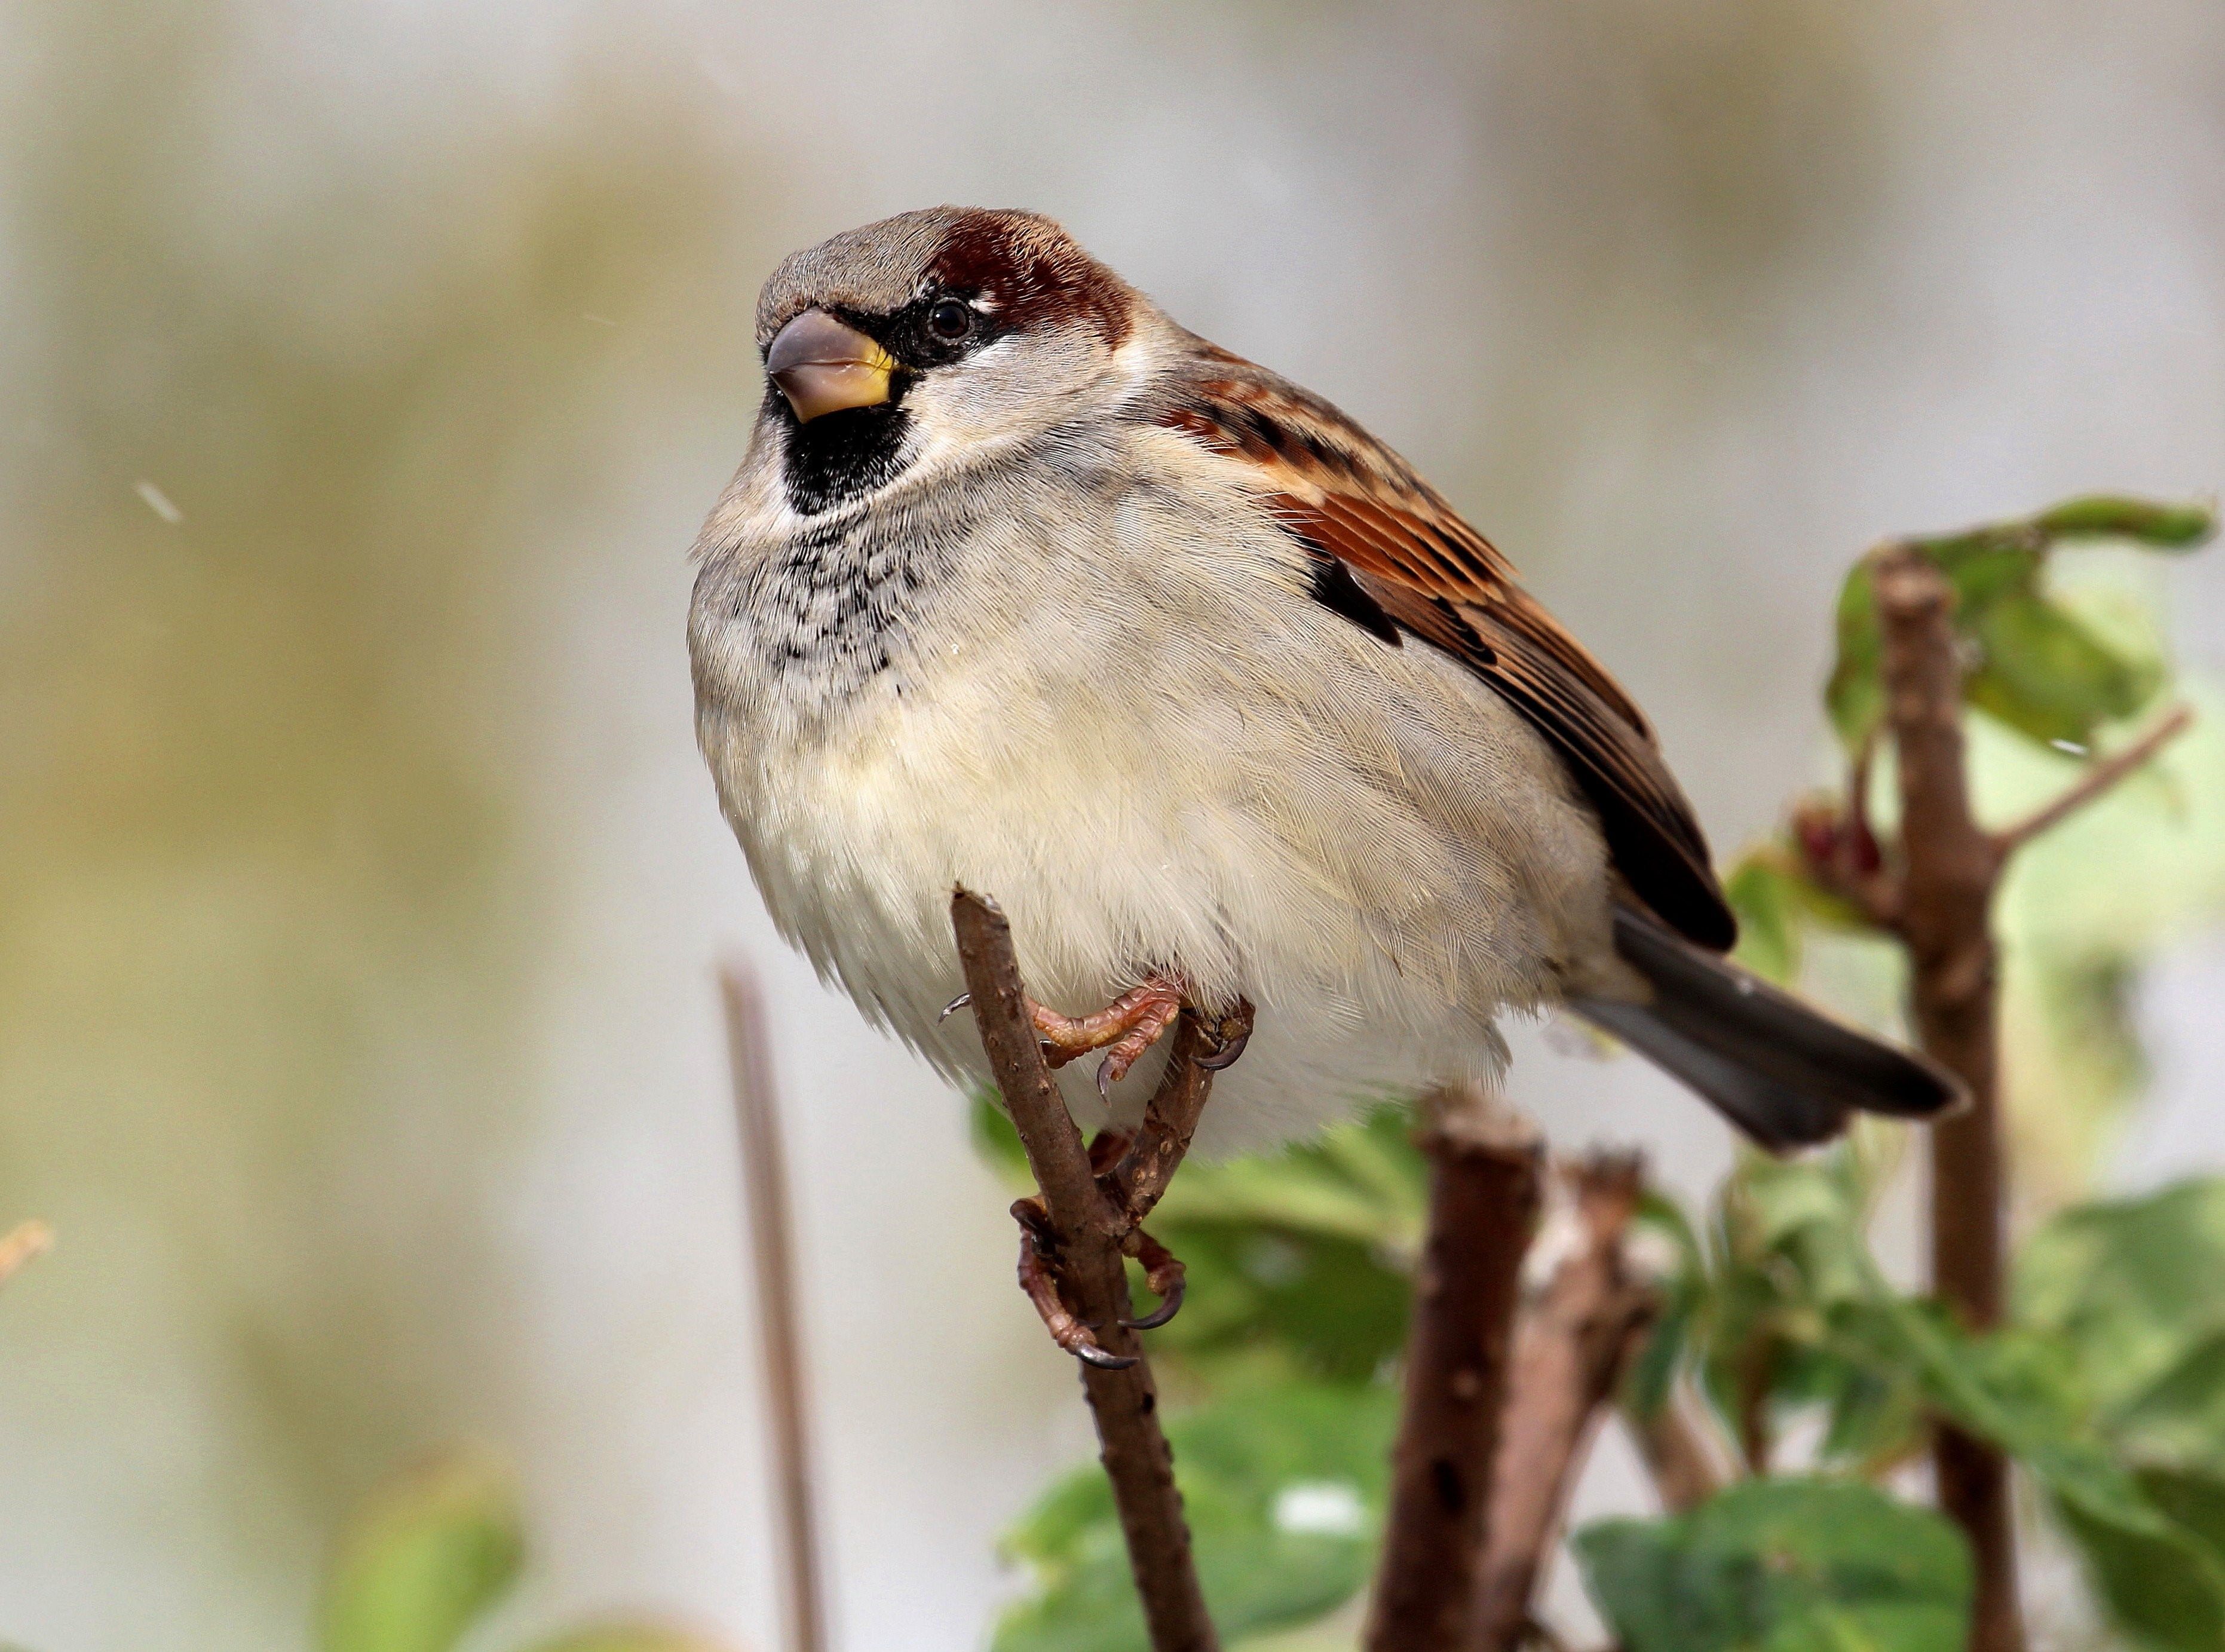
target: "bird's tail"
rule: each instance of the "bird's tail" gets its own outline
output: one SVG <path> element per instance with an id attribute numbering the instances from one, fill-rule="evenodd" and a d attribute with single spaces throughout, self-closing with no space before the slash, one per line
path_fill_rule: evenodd
<path id="1" fill-rule="evenodd" d="M 1688 942 L 1651 917 L 1618 905 L 1613 919 L 1617 952 L 1651 989 L 1644 1003 L 1588 997 L 1571 1002 L 1575 1011 L 1645 1054 L 1702 1096 L 1759 1144 L 1778 1152 L 1821 1142 L 1840 1134 L 1853 1110 L 1914 1118 L 1932 1118 L 1965 1099 L 1961 1084 L 1930 1060 L 1849 1029 L 1718 955 Z"/>

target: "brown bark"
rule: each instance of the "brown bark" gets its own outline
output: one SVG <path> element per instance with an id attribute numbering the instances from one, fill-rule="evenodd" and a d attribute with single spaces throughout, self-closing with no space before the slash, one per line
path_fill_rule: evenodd
<path id="1" fill-rule="evenodd" d="M 1585 1232 L 1584 1244 L 1556 1269 L 1537 1301 L 1523 1313 L 1517 1330 L 1489 1501 L 1477 1616 L 1470 1646 L 1477 1652 L 1516 1652 L 1531 1635 L 1534 1598 L 1544 1566 L 1558 1541 L 1570 1495 L 1601 1417 L 1658 1306 L 1658 1294 L 1626 1269 L 1622 1242 L 1642 1189 L 1640 1161 L 1628 1155 L 1600 1155 L 1569 1171 Z"/>
<path id="2" fill-rule="evenodd" d="M 1370 1652 L 1451 1652 L 1467 1646 L 1477 1609 L 1477 1587 L 1521 1269 L 1540 1199 L 1541 1155 L 1535 1132 L 1469 1095 L 1441 1094 L 1421 1142 L 1431 1161 L 1430 1215 L 1425 1250 L 1417 1271 L 1401 1426 L 1394 1451 L 1385 1540 L 1364 1643 Z"/>
<path id="3" fill-rule="evenodd" d="M 1715 1446 L 1715 1433 L 1687 1386 L 1680 1379 L 1653 1412 L 1643 1415 L 1626 1407 L 1624 1420 L 1653 1480 L 1664 1513 L 1674 1515 L 1687 1511 L 1720 1491 L 1728 1480 L 1725 1451 Z"/>
<path id="4" fill-rule="evenodd" d="M 1953 622 L 1954 594 L 1945 577 L 1921 551 L 1902 547 L 1884 554 L 1874 567 L 1887 712 L 1896 746 L 1902 808 L 1899 932 L 1911 961 L 1911 1013 L 1922 1048 L 1964 1082 L 1971 1098 L 1967 1109 L 1931 1126 L 1932 1277 L 1936 1293 L 1974 1330 L 1996 1324 L 2002 1307 L 2005 1208 L 2003 1153 L 1998 1114 L 1997 963 L 1989 908 L 2004 858 L 2000 844 L 1980 827 L 1972 813 L 1965 770 L 1960 654 Z M 1941 1505 L 1968 1535 L 1976 1568 L 1971 1652 L 2020 1652 L 2023 1644 L 2007 1459 L 1998 1448 L 1949 1426 L 1939 1427 L 1934 1458 Z"/>
<path id="5" fill-rule="evenodd" d="M 777 1490 L 781 1558 L 785 1575 L 783 1593 L 791 1652 L 823 1652 L 827 1637 L 813 1504 L 806 1396 L 787 1181 L 763 1004 L 755 978 L 740 964 L 731 964 L 720 972 L 749 1223 Z"/>
<path id="6" fill-rule="evenodd" d="M 1108 1353 L 1137 1362 L 1119 1370 L 1082 1364 L 1081 1381 L 1092 1410 L 1154 1652 L 1213 1652 L 1218 1644 L 1200 1586 L 1169 1446 L 1158 1420 L 1157 1392 L 1137 1334 L 1124 1323 L 1132 1314 L 1120 1244 L 1132 1226 L 1100 1187 L 1083 1141 L 1051 1079 L 1025 1009 L 1024 991 L 1006 920 L 992 902 L 961 889 L 953 896 L 953 921 L 973 1009 L 992 1068 L 1041 1192 L 1058 1280 L 1074 1313 L 1096 1329 L 1097 1341 Z M 1197 1083 L 1194 1104 L 1201 1108 L 1210 1074 L 1189 1074 L 1195 1047 L 1187 1017 L 1174 1058 Z"/>

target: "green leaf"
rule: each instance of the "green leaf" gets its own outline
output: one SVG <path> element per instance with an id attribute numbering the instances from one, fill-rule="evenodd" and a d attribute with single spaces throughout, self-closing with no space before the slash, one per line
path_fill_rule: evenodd
<path id="1" fill-rule="evenodd" d="M 1020 1137 L 991 1088 L 978 1086 L 970 1092 L 968 1117 L 971 1137 L 977 1155 L 998 1179 L 1017 1192 L 1035 1192 L 1035 1183 Z"/>
<path id="2" fill-rule="evenodd" d="M 1801 958 L 1801 902 L 1795 876 L 1765 854 L 1749 854 L 1740 861 L 1724 881 L 1724 893 L 1738 921 L 1739 937 L 1734 955 L 1737 961 L 1778 985 L 1791 986 L 1797 974 Z"/>
<path id="3" fill-rule="evenodd" d="M 466 1630 L 507 1592 L 518 1575 L 524 1544 L 516 1489 L 509 1473 L 490 1458 L 473 1452 L 455 1452 L 399 1477 L 373 1494 L 349 1525 L 326 1586 L 322 1636 L 324 1652 L 449 1652 Z"/>
<path id="4" fill-rule="evenodd" d="M 2225 1329 L 2225 1177 L 2183 1181 L 2144 1197 L 2088 1203 L 2058 1215 L 2026 1242 L 2017 1258 L 2013 1283 L 2013 1315 L 2020 1324 L 2062 1337 L 2078 1355 L 2103 1417 L 2114 1417 L 2144 1397 L 2203 1342 Z"/>
<path id="5" fill-rule="evenodd" d="M 1404 1109 L 1385 1107 L 1309 1142 L 1269 1155 L 1217 1162 L 1189 1160 L 1153 1216 L 1152 1231 L 1185 1262 L 1190 1289 L 1182 1315 L 1155 1338 L 1155 1350 L 1209 1384 L 1302 1377 L 1365 1383 L 1404 1344 L 1410 1293 L 1407 1277 L 1425 1219 L 1427 1174 Z"/>
<path id="6" fill-rule="evenodd" d="M 2038 742 L 2089 744 L 2101 724 L 2132 716 L 2152 699 L 2164 678 L 2160 661 L 2131 655 L 2109 646 L 2069 611 L 2030 587 L 2008 591 L 1965 613 L 1962 627 L 1981 646 L 1981 662 L 1964 681 L 1964 701 Z"/>
<path id="7" fill-rule="evenodd" d="M 2171 1512 L 2160 1529 L 2140 1529 L 2097 1517 L 2076 1503 L 2057 1499 L 2057 1516 L 2083 1552 L 2096 1592 L 2119 1625 L 2137 1636 L 2144 1645 L 2172 1652 L 2212 1652 L 2225 1643 L 2225 1572 L 2213 1536 L 2206 1541 L 2182 1516 L 2216 1521 L 2225 1497 L 2225 1488 L 2155 1471 L 2140 1478 L 2142 1496 Z"/>
<path id="8" fill-rule="evenodd" d="M 1867 558 L 1854 564 L 1843 582 L 1835 609 L 1836 657 L 1824 692 L 1826 709 L 1835 731 L 1848 751 L 1855 752 L 1884 717 L 1885 703 L 1880 677 L 1882 643 L 1874 606 L 1874 586 L 1869 561 Z"/>
<path id="9" fill-rule="evenodd" d="M 2210 536 L 2215 527 L 2215 513 L 2205 506 L 2170 506 L 2114 496 L 2092 496 L 2063 503 L 2041 514 L 2035 521 L 2042 532 L 2052 538 L 2103 538 L 2128 540 L 2161 549 L 2187 549 L 2200 545 Z"/>
<path id="10" fill-rule="evenodd" d="M 2203 1465 L 2225 1472 L 2225 1329 L 2217 1329 L 2197 1339 L 2147 1388 L 2118 1406 L 2108 1424 L 2121 1447 L 2144 1463 Z"/>
<path id="11" fill-rule="evenodd" d="M 1983 661 L 1966 683 L 1966 699 L 2036 740 L 2087 742 L 2097 723 L 2129 715 L 2151 697 L 2162 679 L 2158 662 L 2113 647 L 2043 590 L 2042 573 L 2051 548 L 2059 541 L 2119 539 L 2160 549 L 2184 549 L 2207 538 L 2214 524 L 2209 510 L 2096 496 L 2067 502 L 2025 521 L 1999 523 L 1908 541 L 1938 565 L 1956 590 L 1957 628 L 1980 645 Z M 1881 654 L 1870 560 L 1854 566 L 1841 587 L 1835 615 L 1836 658 L 1824 693 L 1834 729 L 1848 751 L 1857 751 L 1884 717 Z"/>
<path id="12" fill-rule="evenodd" d="M 1396 1397 L 1387 1388 L 1290 1383 L 1236 1392 L 1168 1426 L 1208 1605 L 1225 1639 L 1308 1622 L 1336 1609 L 1360 1588 L 1368 1576 L 1379 1533 Z M 1005 1613 L 994 1636 L 994 1652 L 1149 1652 L 1109 1489 L 1100 1468 L 1093 1463 L 1062 1480 L 1006 1538 L 1006 1553 L 1027 1565 L 1034 1588 Z"/>
<path id="13" fill-rule="evenodd" d="M 1899 1503 L 1867 1485 L 1796 1478 L 1741 1482 L 1683 1516 L 1654 1521 L 1614 1520 L 1594 1523 L 1577 1534 L 1573 1545 L 1591 1596 L 1627 1652 L 1960 1652 L 1966 1636 L 1971 1586 L 1968 1554 L 1957 1529 L 1937 1515 Z"/>

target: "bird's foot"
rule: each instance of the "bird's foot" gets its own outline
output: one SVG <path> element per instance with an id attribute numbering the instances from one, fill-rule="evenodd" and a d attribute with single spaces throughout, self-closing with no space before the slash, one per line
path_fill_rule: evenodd
<path id="1" fill-rule="evenodd" d="M 1055 1069 L 1097 1049 L 1106 1051 L 1096 1076 L 1100 1096 L 1111 1090 L 1170 1028 L 1183 1009 L 1183 989 L 1179 982 L 1155 975 L 1097 1011 L 1071 1018 L 1029 998 L 1026 1005 L 1049 1065 Z"/>
<path id="2" fill-rule="evenodd" d="M 1095 1335 L 1096 1327 L 1084 1323 L 1068 1307 L 1058 1287 L 1058 1252 L 1041 1199 L 1030 1196 L 1016 1201 L 1011 1209 L 1022 1231 L 1017 1279 L 1054 1340 L 1062 1349 L 1086 1364 L 1106 1370 L 1128 1369 L 1138 1363 L 1137 1357 L 1115 1354 L 1103 1347 Z"/>
<path id="3" fill-rule="evenodd" d="M 1085 1323 L 1068 1308 L 1058 1288 L 1058 1251 L 1040 1198 L 1031 1197 L 1016 1201 L 1011 1211 L 1023 1232 L 1017 1274 L 1019 1283 L 1057 1345 L 1085 1363 L 1106 1370 L 1123 1369 L 1136 1363 L 1134 1358 L 1111 1353 L 1096 1339 L 1097 1326 Z M 1164 1246 L 1143 1230 L 1132 1212 L 1125 1208 L 1112 1174 L 1133 1141 L 1127 1133 L 1109 1130 L 1099 1132 L 1089 1145 L 1090 1167 L 1127 1225 L 1119 1241 L 1122 1253 L 1143 1265 L 1145 1286 L 1160 1301 L 1149 1315 L 1121 1321 L 1130 1330 L 1154 1330 L 1171 1322 L 1183 1303 L 1184 1265 Z"/>

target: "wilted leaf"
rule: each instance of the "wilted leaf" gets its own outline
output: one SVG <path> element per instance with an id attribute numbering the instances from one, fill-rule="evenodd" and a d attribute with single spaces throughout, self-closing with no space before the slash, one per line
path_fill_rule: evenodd
<path id="1" fill-rule="evenodd" d="M 1967 1553 L 1956 1529 L 1936 1514 L 1904 1504 L 1867 1485 L 1790 1478 L 1740 1483 L 1683 1516 L 1654 1521 L 1620 1520 L 1594 1523 L 1577 1535 L 1573 1545 L 1593 1599 L 1628 1652 L 1961 1652 L 1972 1592 Z"/>
<path id="2" fill-rule="evenodd" d="M 1344 1604 L 1366 1580 L 1379 1531 L 1396 1397 L 1387 1388 L 1289 1384 L 1239 1392 L 1170 1423 L 1168 1429 L 1206 1598 L 1225 1638 L 1309 1621 Z M 994 1652 L 1149 1652 L 1147 1642 L 1105 1475 L 1093 1463 L 1063 1479 L 1007 1537 L 1005 1549 L 1033 1573 L 1034 1591 L 1006 1612 L 993 1638 Z"/>
<path id="3" fill-rule="evenodd" d="M 328 1581 L 323 1619 L 324 1652 L 448 1652 L 473 1622 L 498 1601 L 514 1583 L 523 1560 L 523 1538 L 515 1485 L 503 1467 L 479 1453 L 457 1452 L 399 1477 L 373 1495 L 352 1522 Z"/>

